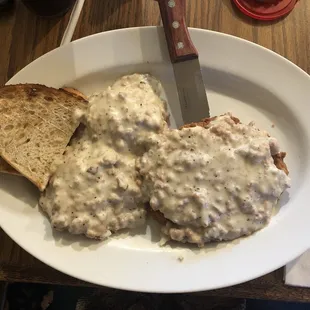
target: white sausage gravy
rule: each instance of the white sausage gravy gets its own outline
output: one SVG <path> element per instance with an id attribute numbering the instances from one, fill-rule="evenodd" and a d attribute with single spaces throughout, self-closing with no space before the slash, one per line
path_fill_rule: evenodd
<path id="1" fill-rule="evenodd" d="M 157 142 L 157 135 L 167 127 L 167 115 L 165 102 L 160 98 L 161 86 L 157 80 L 146 74 L 133 74 L 119 79 L 113 85 L 103 92 L 92 95 L 89 100 L 89 107 L 86 113 L 77 112 L 77 116 L 86 127 L 81 136 L 74 139 L 71 146 L 67 148 L 63 163 L 59 165 L 46 190 L 40 198 L 40 205 L 49 217 L 53 227 L 59 230 L 67 230 L 74 234 L 84 234 L 90 238 L 103 239 L 122 228 L 134 228 L 144 223 L 146 213 L 145 204 L 149 198 L 141 193 L 140 178 L 135 167 L 135 160 Z"/>
<path id="2" fill-rule="evenodd" d="M 145 223 L 147 201 L 153 210 L 163 215 L 165 221 L 162 230 L 168 239 L 197 244 L 202 247 L 206 242 L 228 240 L 253 233 L 267 225 L 272 215 L 272 211 L 283 191 L 289 186 L 290 180 L 284 172 L 276 167 L 273 156 L 280 153 L 277 141 L 265 132 L 257 129 L 253 124 L 245 125 L 238 122 L 228 113 L 200 126 L 185 128 L 180 130 L 168 129 L 167 122 L 168 117 L 166 104 L 161 98 L 162 88 L 157 80 L 146 74 L 134 74 L 122 77 L 104 91 L 92 95 L 89 100 L 89 106 L 86 112 L 77 111 L 75 117 L 79 118 L 84 128 L 72 140 L 66 151 L 63 162 L 59 165 L 47 188 L 40 198 L 40 205 L 48 216 L 54 228 L 68 231 L 74 234 L 84 234 L 89 238 L 105 239 L 118 230 L 126 228 L 134 228 Z"/>
<path id="3" fill-rule="evenodd" d="M 248 235 L 266 226 L 271 218 L 273 209 L 283 191 L 289 187 L 290 180 L 286 174 L 275 166 L 273 156 L 280 151 L 277 141 L 269 136 L 266 132 L 258 130 L 253 124 L 245 125 L 235 121 L 229 113 L 216 118 L 203 128 L 199 126 L 177 130 L 167 130 L 159 135 L 158 144 L 153 147 L 138 160 L 137 167 L 144 180 L 143 185 L 145 193 L 149 196 L 151 209 L 159 212 L 167 219 L 163 231 L 168 237 L 177 241 L 194 243 L 202 246 L 205 242 L 228 240 L 234 239 L 244 235 Z"/>

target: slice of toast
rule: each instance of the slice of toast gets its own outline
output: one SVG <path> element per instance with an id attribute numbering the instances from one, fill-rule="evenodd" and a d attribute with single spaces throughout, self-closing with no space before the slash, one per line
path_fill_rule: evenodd
<path id="1" fill-rule="evenodd" d="M 4 159 L 0 157 L 0 173 L 10 174 L 20 176 L 22 176 L 19 171 L 18 171 L 9 165 Z M 86 101 L 88 101 L 87 97 L 82 93 L 76 89 L 71 87 L 62 87 L 64 88 L 60 88 L 63 90 L 74 96 L 76 96 L 80 97 Z"/>
<path id="2" fill-rule="evenodd" d="M 17 85 L 10 85 L 0 88 L 0 154 L 7 164 L 15 169 L 32 182 L 42 191 L 46 186 L 52 172 L 53 163 L 62 159 L 62 155 L 69 141 L 75 130 L 79 126 L 79 121 L 73 117 L 74 111 L 78 108 L 82 110 L 86 109 L 87 105 L 87 101 L 82 94 L 63 89 L 57 89 L 37 84 L 21 84 Z M 2 165 L 7 172 L 14 173 L 7 165 Z"/>

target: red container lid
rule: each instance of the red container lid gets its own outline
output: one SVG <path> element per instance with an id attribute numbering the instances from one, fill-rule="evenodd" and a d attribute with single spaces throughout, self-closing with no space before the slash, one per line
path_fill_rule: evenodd
<path id="1" fill-rule="evenodd" d="M 238 8 L 245 14 L 255 19 L 268 21 L 269 20 L 274 20 L 288 14 L 294 7 L 298 0 L 233 0 Z"/>

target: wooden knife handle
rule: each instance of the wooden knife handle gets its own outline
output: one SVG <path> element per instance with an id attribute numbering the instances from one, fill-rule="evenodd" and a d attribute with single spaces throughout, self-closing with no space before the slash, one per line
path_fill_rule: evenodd
<path id="1" fill-rule="evenodd" d="M 185 16 L 186 0 L 157 0 L 160 10 L 161 16 L 163 23 L 167 43 L 172 63 L 198 58 L 198 53 L 196 49 L 191 40 L 186 24 L 185 20 Z"/>

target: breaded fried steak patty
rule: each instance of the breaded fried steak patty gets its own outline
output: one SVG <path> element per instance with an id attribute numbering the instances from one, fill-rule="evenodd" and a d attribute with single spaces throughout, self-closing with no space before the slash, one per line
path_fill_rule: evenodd
<path id="1" fill-rule="evenodd" d="M 166 219 L 162 232 L 171 239 L 177 241 L 194 243 L 201 246 L 208 242 L 216 241 L 231 240 L 245 235 L 249 235 L 267 225 L 272 215 L 272 211 L 283 191 L 289 187 L 290 180 L 287 175 L 288 171 L 283 160 L 285 153 L 281 153 L 276 139 L 270 137 L 267 132 L 257 129 L 253 124 L 245 125 L 229 113 L 221 116 L 185 126 L 179 130 L 169 130 L 161 134 L 157 147 L 153 147 L 138 160 L 137 167 L 143 179 L 143 189 L 148 193 L 152 210 L 160 212 Z"/>

